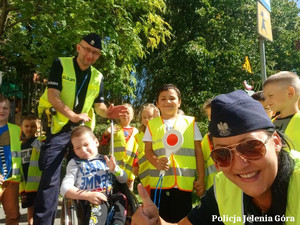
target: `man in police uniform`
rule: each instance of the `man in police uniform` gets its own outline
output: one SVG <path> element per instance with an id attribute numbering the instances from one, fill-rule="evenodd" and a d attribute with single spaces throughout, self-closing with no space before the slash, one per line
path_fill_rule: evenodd
<path id="1" fill-rule="evenodd" d="M 71 130 L 82 122 L 86 125 L 93 128 L 95 124 L 94 110 L 99 116 L 110 118 L 117 118 L 123 113 L 127 113 L 126 107 L 122 106 L 111 106 L 107 108 L 104 102 L 103 91 L 103 83 L 102 74 L 92 66 L 101 55 L 101 39 L 96 33 L 94 33 L 84 36 L 82 40 L 75 46 L 78 54 L 76 57 L 61 57 L 55 60 L 51 68 L 47 89 L 40 100 L 39 107 L 39 113 L 47 108 L 52 107 L 56 110 L 56 114 L 52 117 L 51 132 L 47 137 L 45 144 L 41 151 L 39 162 L 40 169 L 42 170 L 42 175 L 35 203 L 34 212 L 34 224 L 38 225 L 45 224 L 53 224 L 57 208 L 60 182 L 60 175 L 62 160 L 68 147 L 71 146 L 70 138 Z"/>

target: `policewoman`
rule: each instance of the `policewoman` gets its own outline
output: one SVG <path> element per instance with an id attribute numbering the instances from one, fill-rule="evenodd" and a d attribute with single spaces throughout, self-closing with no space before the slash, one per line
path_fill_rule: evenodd
<path id="1" fill-rule="evenodd" d="M 101 73 L 92 66 L 100 57 L 102 48 L 101 39 L 97 34 L 92 33 L 83 37 L 81 41 L 76 46 L 78 55 L 74 57 L 61 57 L 56 59 L 53 63 L 50 72 L 47 87 L 40 100 L 39 109 L 39 115 L 44 110 L 50 107 L 54 107 L 56 114 L 52 116 L 51 133 L 47 135 L 45 145 L 41 150 L 39 162 L 39 166 L 42 171 L 41 179 L 35 203 L 34 214 L 34 224 L 52 224 L 54 220 L 57 209 L 60 179 L 60 173 L 62 161 L 67 149 L 71 145 L 70 138 L 71 130 L 82 122 L 93 129 L 94 121 L 94 110 L 99 115 L 103 117 L 118 117 L 119 113 L 123 110 L 127 111 L 125 107 L 111 106 L 107 108 L 104 102 L 103 91 L 103 78 Z"/>
<path id="2" fill-rule="evenodd" d="M 241 89 L 230 93 L 217 96 L 212 102 L 212 114 L 209 129 L 214 147 L 211 153 L 211 157 L 222 172 L 216 175 L 214 184 L 201 200 L 201 205 L 196 207 L 182 220 L 178 224 L 183 225 L 198 224 L 241 224 L 300 224 L 300 201 L 298 189 L 300 182 L 299 153 L 293 150 L 290 152 L 282 150 L 285 142 L 281 134 L 276 132 L 273 125 L 261 104 L 250 97 Z M 139 186 L 139 191 L 143 201 L 143 206 L 139 208 L 133 217 L 133 224 L 148 224 L 152 222 L 156 224 L 167 224 L 159 218 L 156 208 L 145 193 L 143 188 Z"/>

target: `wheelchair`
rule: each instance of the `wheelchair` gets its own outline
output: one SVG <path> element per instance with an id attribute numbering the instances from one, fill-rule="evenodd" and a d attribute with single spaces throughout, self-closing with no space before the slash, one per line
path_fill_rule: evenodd
<path id="1" fill-rule="evenodd" d="M 64 198 L 63 201 L 62 206 L 61 221 L 61 225 L 82 225 L 83 223 L 82 218 L 83 220 L 83 213 L 82 206 L 80 206 L 80 203 L 76 200 Z M 126 196 L 127 201 L 126 208 L 125 208 L 127 212 L 125 224 L 130 225 L 131 223 L 131 218 L 132 216 L 139 206 L 139 203 L 137 199 L 134 194 L 130 191 L 126 183 L 120 183 L 116 180 L 113 184 L 113 193 L 121 193 Z M 109 224 L 109 220 L 107 220 L 105 224 Z M 109 215 L 107 218 L 109 219 Z"/>

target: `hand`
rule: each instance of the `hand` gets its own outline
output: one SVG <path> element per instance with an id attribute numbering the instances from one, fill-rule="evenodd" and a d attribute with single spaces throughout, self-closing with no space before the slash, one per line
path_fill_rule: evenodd
<path id="1" fill-rule="evenodd" d="M 158 210 L 156 206 L 152 201 L 150 198 L 150 197 L 145 189 L 142 185 L 143 184 L 139 184 L 138 187 L 138 191 L 143 203 L 137 210 L 134 214 L 132 218 L 132 225 L 142 225 L 140 224 L 147 225 L 160 225 L 160 219 Z"/>
<path id="2" fill-rule="evenodd" d="M 197 196 L 200 197 L 204 195 L 205 193 L 205 184 L 200 180 L 198 179 L 194 181 L 193 186 L 196 191 Z"/>
<path id="3" fill-rule="evenodd" d="M 107 201 L 107 197 L 101 192 L 95 192 L 89 191 L 88 194 L 87 200 L 91 203 L 96 205 L 100 205 L 103 201 Z"/>
<path id="4" fill-rule="evenodd" d="M 75 123 L 84 122 L 84 123 L 87 122 L 91 121 L 91 118 L 87 115 L 89 114 L 83 113 L 79 114 L 75 114 L 72 118 L 70 118 L 71 121 Z"/>
<path id="5" fill-rule="evenodd" d="M 104 156 L 106 163 L 110 171 L 112 172 L 114 171 L 116 166 L 115 159 L 113 155 L 111 155 L 109 159 L 107 156 Z"/>
<path id="6" fill-rule="evenodd" d="M 169 168 L 169 162 L 168 158 L 164 157 L 160 158 L 159 158 L 157 162 L 157 169 L 159 170 L 163 170 L 167 171 Z"/>
<path id="7" fill-rule="evenodd" d="M 114 134 L 118 132 L 121 128 L 119 125 L 114 125 L 113 130 L 113 132 Z M 110 133 L 111 135 L 111 127 L 108 127 L 105 131 L 104 133 L 107 137 Z"/>
<path id="8" fill-rule="evenodd" d="M 1 173 L 0 175 L 0 185 L 2 185 L 3 184 L 5 180 L 4 181 L 4 177 Z"/>
<path id="9" fill-rule="evenodd" d="M 114 106 L 112 103 L 107 110 L 106 112 L 107 118 L 111 119 L 115 119 L 118 118 L 123 115 L 128 114 L 129 114 L 128 108 L 126 106 L 122 105 Z"/>

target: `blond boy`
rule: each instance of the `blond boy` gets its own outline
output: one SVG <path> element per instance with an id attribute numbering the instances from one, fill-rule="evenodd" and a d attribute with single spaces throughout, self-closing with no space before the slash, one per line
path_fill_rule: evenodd
<path id="1" fill-rule="evenodd" d="M 21 134 L 21 129 L 17 126 L 8 122 L 8 118 L 10 113 L 10 103 L 8 99 L 2 95 L 0 95 L 0 202 L 2 203 L 4 212 L 6 216 L 5 221 L 7 225 L 17 225 L 19 221 L 20 216 L 19 209 L 19 183 L 21 179 L 20 169 L 21 163 L 21 147 L 19 139 Z"/>
<path id="2" fill-rule="evenodd" d="M 300 81 L 298 75 L 292 72 L 286 71 L 282 71 L 271 76 L 265 81 L 263 85 L 263 89 L 266 100 L 266 102 L 270 107 L 273 111 L 279 113 L 277 117 L 273 121 L 273 122 L 277 129 L 285 133 L 290 140 L 292 145 L 291 147 L 300 152 L 300 115 L 299 111 L 298 104 L 300 93 Z"/>

